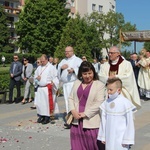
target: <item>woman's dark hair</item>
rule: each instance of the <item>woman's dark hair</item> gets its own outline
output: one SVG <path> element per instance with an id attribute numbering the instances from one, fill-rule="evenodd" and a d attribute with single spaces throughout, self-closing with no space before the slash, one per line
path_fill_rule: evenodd
<path id="1" fill-rule="evenodd" d="M 92 70 L 94 75 L 93 80 L 99 80 L 98 76 L 93 65 L 91 65 L 93 64 L 87 61 L 83 61 L 80 66 L 79 68 L 78 75 L 79 76 L 77 76 L 79 80 L 82 80 L 82 73 L 87 72 L 91 70 Z"/>
<path id="2" fill-rule="evenodd" d="M 30 61 L 29 57 L 23 57 L 22 62 L 23 64 L 24 60 L 27 60 L 29 63 Z"/>

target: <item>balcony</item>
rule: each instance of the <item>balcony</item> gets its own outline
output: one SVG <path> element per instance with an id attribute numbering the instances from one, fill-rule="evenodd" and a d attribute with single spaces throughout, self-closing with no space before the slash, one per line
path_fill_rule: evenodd
<path id="1" fill-rule="evenodd" d="M 17 15 L 20 14 L 21 10 L 20 8 L 14 8 L 6 6 L 4 6 L 5 12 L 11 14 Z"/>

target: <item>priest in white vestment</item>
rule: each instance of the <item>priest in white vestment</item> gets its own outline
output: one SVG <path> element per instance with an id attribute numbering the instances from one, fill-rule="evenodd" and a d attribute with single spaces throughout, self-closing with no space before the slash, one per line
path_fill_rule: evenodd
<path id="1" fill-rule="evenodd" d="M 109 57 L 109 61 L 104 63 L 105 64 L 101 64 L 101 68 L 99 74 L 99 78 L 104 84 L 110 78 L 112 78 L 117 77 L 121 79 L 123 83 L 122 93 L 127 99 L 131 100 L 132 103 L 139 109 L 141 106 L 140 96 L 139 95 L 137 86 L 134 74 L 133 69 L 130 62 L 124 59 L 120 56 L 120 51 L 118 47 L 114 46 L 110 48 L 108 53 Z"/>
<path id="2" fill-rule="evenodd" d="M 53 114 L 55 105 L 54 107 L 55 102 L 54 102 L 56 94 L 56 92 L 58 88 L 59 81 L 57 77 L 57 72 L 54 66 L 49 63 L 46 55 L 42 55 L 41 58 L 41 63 L 43 64 L 36 69 L 34 77 L 37 82 L 38 87 L 37 91 L 36 100 L 37 114 L 40 116 L 37 121 L 39 123 L 46 124 L 50 122 L 50 114 Z"/>
<path id="3" fill-rule="evenodd" d="M 150 79 L 150 52 L 146 50 L 147 49 L 142 49 L 141 53 L 142 51 L 144 54 L 144 50 L 145 50 L 145 54 L 142 55 L 146 55 L 142 57 L 141 57 L 140 61 L 138 63 L 140 66 L 139 74 L 138 79 L 138 84 L 140 88 L 140 94 L 143 98 L 145 101 L 150 100 L 150 81 L 149 83 Z"/>
<path id="4" fill-rule="evenodd" d="M 65 54 L 66 58 L 65 58 L 59 63 L 58 68 L 58 76 L 60 81 L 63 85 L 63 90 L 65 102 L 66 107 L 66 111 L 68 114 L 68 98 L 71 92 L 74 82 L 77 78 L 78 70 L 80 65 L 82 61 L 81 59 L 74 54 L 74 51 L 72 47 L 71 46 L 67 46 L 65 49 Z"/>
<path id="5" fill-rule="evenodd" d="M 101 112 L 102 110 L 101 117 L 101 121 L 99 129 L 98 138 L 96 138 L 100 141 L 104 144 L 105 144 L 105 149 L 108 150 L 129 150 L 129 147 L 134 144 L 135 130 L 134 128 L 133 113 L 136 109 L 136 107 L 132 104 L 130 100 L 126 99 L 123 95 L 119 94 L 121 93 L 122 83 L 120 79 L 118 78 L 114 78 L 112 79 L 108 79 L 107 86 L 107 90 L 109 98 L 103 102 L 100 106 Z"/>

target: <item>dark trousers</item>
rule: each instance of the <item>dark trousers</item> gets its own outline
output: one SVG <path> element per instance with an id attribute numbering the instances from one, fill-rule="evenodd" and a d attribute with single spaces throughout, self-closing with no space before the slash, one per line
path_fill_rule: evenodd
<path id="1" fill-rule="evenodd" d="M 101 141 L 97 140 L 98 149 L 101 150 L 105 150 L 105 144 L 101 143 Z"/>
<path id="2" fill-rule="evenodd" d="M 15 81 L 15 80 L 11 78 L 10 80 L 9 91 L 9 101 L 12 101 L 13 97 L 13 90 L 15 85 L 16 85 L 17 93 L 17 98 L 20 98 L 21 96 L 21 88 L 20 90 L 21 82 L 19 81 Z"/>

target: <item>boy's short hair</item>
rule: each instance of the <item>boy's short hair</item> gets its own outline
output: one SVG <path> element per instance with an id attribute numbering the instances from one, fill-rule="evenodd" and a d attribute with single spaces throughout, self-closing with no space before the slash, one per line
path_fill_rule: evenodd
<path id="1" fill-rule="evenodd" d="M 115 78 L 108 79 L 106 85 L 106 86 L 110 84 L 116 83 L 117 87 L 118 88 L 122 89 L 122 82 L 119 78 L 115 77 Z"/>

